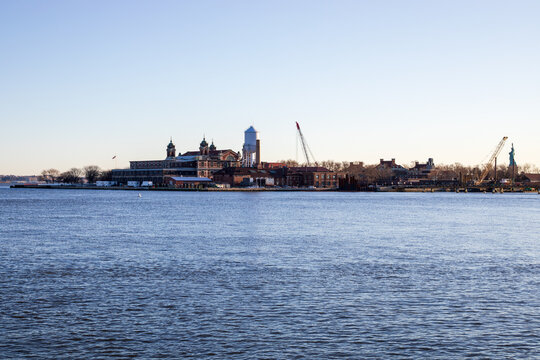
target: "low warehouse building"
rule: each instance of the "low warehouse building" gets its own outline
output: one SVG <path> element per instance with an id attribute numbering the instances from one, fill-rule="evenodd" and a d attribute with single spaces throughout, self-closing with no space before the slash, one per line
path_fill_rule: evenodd
<path id="1" fill-rule="evenodd" d="M 176 188 L 199 188 L 208 187 L 212 183 L 211 179 L 204 177 L 167 177 L 166 182 L 169 186 L 173 186 Z"/>
<path id="2" fill-rule="evenodd" d="M 540 174 L 527 173 L 523 173 L 525 174 L 520 175 L 517 180 L 524 185 L 529 186 L 540 187 Z"/>
<path id="3" fill-rule="evenodd" d="M 260 169 L 252 167 L 240 167 L 234 168 L 225 168 L 214 173 L 214 181 L 219 184 L 227 184 L 231 187 L 245 187 L 254 186 L 261 187 L 282 185 L 284 177 L 283 173 L 283 169 Z"/>

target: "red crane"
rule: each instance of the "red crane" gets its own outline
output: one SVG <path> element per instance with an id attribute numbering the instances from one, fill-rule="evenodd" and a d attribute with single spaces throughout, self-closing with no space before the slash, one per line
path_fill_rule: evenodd
<path id="1" fill-rule="evenodd" d="M 306 159 L 307 165 L 307 166 L 311 166 L 312 160 L 315 165 L 317 164 L 312 152 L 307 143 L 303 135 L 298 122 L 296 122 L 297 132 L 298 130 L 298 136 L 301 142 L 303 151 Z M 310 156 L 311 157 L 311 161 L 310 158 Z"/>

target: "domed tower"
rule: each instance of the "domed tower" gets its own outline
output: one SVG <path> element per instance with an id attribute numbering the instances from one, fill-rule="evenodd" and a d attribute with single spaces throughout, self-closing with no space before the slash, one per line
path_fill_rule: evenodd
<path id="1" fill-rule="evenodd" d="M 216 150 L 216 146 L 214 144 L 213 139 L 212 142 L 209 148 L 210 151 L 214 151 Z"/>
<path id="2" fill-rule="evenodd" d="M 166 150 L 167 152 L 167 159 L 171 159 L 175 157 L 176 155 L 175 145 L 174 145 L 172 141 L 172 136 Z"/>
<path id="3" fill-rule="evenodd" d="M 201 143 L 200 144 L 200 148 L 199 148 L 201 156 L 202 155 L 208 155 L 209 150 L 208 148 L 208 144 L 205 139 L 205 137 L 203 137 L 203 139 Z"/>

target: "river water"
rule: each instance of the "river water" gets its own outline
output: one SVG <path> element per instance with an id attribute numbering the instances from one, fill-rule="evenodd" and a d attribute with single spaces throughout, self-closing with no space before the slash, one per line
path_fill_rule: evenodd
<path id="1" fill-rule="evenodd" d="M 0 188 L 0 358 L 120 358 L 136 356 L 143 358 L 312 359 L 387 357 L 438 358 L 540 358 L 540 196 L 536 194 L 375 193 L 320 193 L 150 192 L 110 191 L 58 190 Z"/>

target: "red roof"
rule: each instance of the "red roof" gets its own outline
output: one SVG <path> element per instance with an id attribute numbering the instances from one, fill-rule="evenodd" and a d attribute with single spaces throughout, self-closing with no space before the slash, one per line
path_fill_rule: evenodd
<path id="1" fill-rule="evenodd" d="M 523 175 L 531 182 L 540 182 L 540 174 L 534 174 L 528 173 Z"/>

